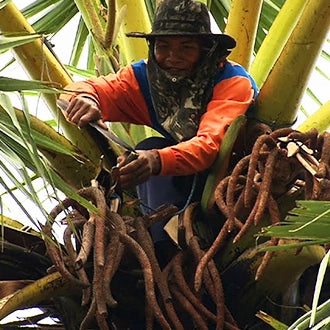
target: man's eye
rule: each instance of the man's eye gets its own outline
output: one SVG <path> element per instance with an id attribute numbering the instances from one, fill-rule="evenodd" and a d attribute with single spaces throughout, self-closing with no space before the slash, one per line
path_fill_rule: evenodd
<path id="1" fill-rule="evenodd" d="M 186 49 L 197 49 L 198 47 L 196 45 L 192 44 L 187 44 L 183 45 L 183 48 Z"/>
<path id="2" fill-rule="evenodd" d="M 197 48 L 195 47 L 190 45 L 186 45 L 182 47 L 182 50 L 185 51 L 193 51 Z"/>

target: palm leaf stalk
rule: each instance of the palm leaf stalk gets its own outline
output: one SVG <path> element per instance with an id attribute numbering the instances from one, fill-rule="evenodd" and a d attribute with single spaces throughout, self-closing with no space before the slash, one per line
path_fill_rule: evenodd
<path id="1" fill-rule="evenodd" d="M 249 71 L 250 63 L 252 58 L 259 18 L 263 1 L 261 0 L 251 2 L 247 0 L 232 0 L 228 18 L 228 22 L 226 27 L 225 32 L 233 37 L 237 43 L 236 47 L 234 48 L 228 58 L 239 63 Z"/>
<path id="2" fill-rule="evenodd" d="M 295 122 L 299 105 L 307 85 L 309 76 L 320 53 L 325 38 L 329 30 L 330 16 L 330 6 L 327 0 L 323 0 L 317 1 L 309 0 L 295 28 L 287 42 L 281 54 L 264 84 L 262 87 L 257 103 L 257 117 L 262 119 L 275 126 L 284 126 L 291 125 Z M 325 117 L 324 120 L 329 120 Z"/>
<path id="3" fill-rule="evenodd" d="M 250 71 L 251 74 L 254 78 L 259 88 L 261 89 L 267 77 L 274 65 L 301 16 L 302 12 L 308 0 L 286 0 L 284 4 L 269 30 L 257 53 L 255 58 L 252 63 Z"/>
<path id="4" fill-rule="evenodd" d="M 25 308 L 32 307 L 36 305 L 41 301 L 46 299 L 51 296 L 52 297 L 57 297 L 66 294 L 69 289 L 71 293 L 75 290 L 70 282 L 65 280 L 58 272 L 54 273 L 46 276 L 32 283 L 21 290 L 7 297 L 1 301 L 0 316 L 0 320 L 12 312 L 21 308 Z M 78 292 L 77 287 L 75 292 Z"/>
<path id="5" fill-rule="evenodd" d="M 318 111 L 315 112 L 302 123 L 298 128 L 300 131 L 305 132 L 315 127 L 318 127 L 319 132 L 322 132 L 326 130 L 330 127 L 330 124 L 328 118 L 330 118 L 330 101 L 328 101 L 320 107 Z"/>
<path id="6" fill-rule="evenodd" d="M 82 184 L 88 184 L 91 178 L 95 177 L 97 167 L 86 159 L 80 156 L 76 149 L 62 136 L 43 122 L 31 116 L 28 112 L 27 106 L 24 107 L 24 111 L 18 111 L 14 109 L 8 100 L 8 95 L 1 95 L 0 101 L 1 135 L 1 153 L 4 158 L 18 167 L 26 183 L 27 189 L 23 186 L 19 188 L 44 212 L 45 217 L 48 216 L 36 192 L 31 177 L 26 168 L 31 169 L 37 176 L 42 178 L 48 182 L 52 188 L 53 195 L 58 199 L 56 188 L 75 199 L 90 209 L 96 210 L 92 205 L 75 193 L 73 188 L 73 184 L 80 188 Z M 75 175 L 80 167 L 81 173 L 85 178 Z M 46 187 L 47 194 L 50 200 L 51 198 Z M 43 151 L 45 158 L 40 157 Z M 84 183 L 81 179 L 87 180 Z M 66 173 L 62 170 L 66 168 Z"/>
<path id="7" fill-rule="evenodd" d="M 112 40 L 112 34 L 111 27 L 113 27 L 115 23 L 115 16 L 110 19 L 110 15 L 114 13 L 114 10 L 109 11 L 108 16 L 108 24 L 105 18 L 101 14 L 103 8 L 100 2 L 96 0 L 92 1 L 80 0 L 76 0 L 75 2 L 81 14 L 84 23 L 88 30 L 91 37 L 92 42 L 93 46 L 90 50 L 95 52 L 94 57 L 94 61 L 97 68 L 98 74 L 104 74 L 113 73 L 116 71 L 109 58 L 112 54 L 112 44 L 109 45 L 109 40 Z M 113 10 L 113 1 L 111 7 Z"/>
<path id="8" fill-rule="evenodd" d="M 48 81 L 56 83 L 63 87 L 72 82 L 72 78 L 67 72 L 64 67 L 42 41 L 38 39 L 24 45 L 14 48 L 15 54 L 32 79 L 37 80 Z M 100 152 L 99 148 L 85 130 L 80 130 L 74 125 L 65 120 L 64 115 L 56 108 L 56 98 L 54 94 L 44 94 L 43 96 L 47 103 L 54 117 L 65 134 L 87 157 L 96 161 L 100 156 Z M 0 30 L 7 33 L 15 32 L 32 34 L 33 36 L 36 33 L 22 14 L 13 3 L 10 3 L 0 10 Z"/>
<path id="9" fill-rule="evenodd" d="M 147 45 L 144 39 L 136 38 L 129 39 L 125 37 L 125 34 L 133 31 L 148 32 L 150 31 L 151 27 L 150 21 L 147 9 L 144 0 L 137 0 L 133 2 L 128 0 L 117 0 L 117 5 L 119 9 L 126 7 L 125 24 L 122 24 L 120 30 L 121 31 L 120 38 L 122 45 L 125 50 L 125 54 L 127 61 L 127 63 L 131 63 L 147 57 Z"/>
<path id="10" fill-rule="evenodd" d="M 93 163 L 87 158 L 62 135 L 57 132 L 47 124 L 36 117 L 31 115 L 30 124 L 29 128 L 25 124 L 22 111 L 15 109 L 17 119 L 25 136 L 29 129 L 36 143 L 38 149 L 45 157 L 47 159 L 50 166 L 55 169 L 61 169 L 59 172 L 65 181 L 75 187 L 81 187 L 81 185 L 89 184 L 91 178 L 95 177 L 98 163 Z M 15 132 L 15 128 L 6 111 L 0 105 L 0 113 L 1 129 L 3 132 L 5 128 L 9 131 Z M 17 141 L 17 137 L 13 136 L 13 141 Z M 30 169 L 33 169 L 33 163 L 30 163 Z M 79 178 L 76 174 L 79 168 Z M 7 137 L 2 141 L 8 141 Z"/>
<path id="11" fill-rule="evenodd" d="M 38 39 L 28 44 L 17 47 L 14 50 L 17 58 L 27 70 L 31 78 L 35 80 L 48 81 L 58 82 L 63 87 L 73 80 L 71 78 L 59 61 L 58 62 L 51 52 L 45 45 L 43 40 Z M 36 33 L 32 27 L 28 23 L 22 14 L 12 2 L 0 10 L 0 28 L 3 33 L 20 32 L 29 35 L 35 35 Z M 48 103 L 54 110 L 54 103 L 55 99 L 53 94 L 52 96 L 46 97 Z M 56 116 L 58 115 L 56 110 L 55 112 Z"/>

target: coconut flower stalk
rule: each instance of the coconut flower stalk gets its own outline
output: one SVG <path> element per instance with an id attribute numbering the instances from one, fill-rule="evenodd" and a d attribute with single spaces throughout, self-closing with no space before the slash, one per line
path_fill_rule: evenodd
<path id="1" fill-rule="evenodd" d="M 257 117 L 266 121 L 274 127 L 290 126 L 295 122 L 299 105 L 306 88 L 310 74 L 321 51 L 323 43 L 329 30 L 330 16 L 330 6 L 328 0 L 318 0 L 320 1 L 309 0 L 295 28 L 261 90 L 257 103 Z"/>
<path id="2" fill-rule="evenodd" d="M 250 72 L 256 81 L 257 85 L 261 88 L 279 56 L 292 32 L 300 18 L 303 10 L 308 0 L 287 0 L 284 4 L 270 28 L 269 31 L 261 45 L 251 66 Z"/>
<path id="3" fill-rule="evenodd" d="M 254 45 L 258 24 L 262 4 L 263 0 L 248 1 L 250 0 L 233 0 L 231 6 L 228 18 L 228 22 L 226 27 L 225 32 L 233 37 L 237 41 L 237 45 L 232 51 L 228 58 L 239 63 L 248 70 L 249 70 L 250 65 L 253 53 Z"/>

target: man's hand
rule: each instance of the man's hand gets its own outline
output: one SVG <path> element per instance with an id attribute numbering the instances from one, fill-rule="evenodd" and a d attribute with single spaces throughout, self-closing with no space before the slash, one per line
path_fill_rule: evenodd
<path id="1" fill-rule="evenodd" d="M 66 111 L 67 119 L 80 127 L 85 127 L 89 122 L 93 122 L 97 121 L 98 125 L 103 128 L 107 129 L 106 124 L 102 120 L 101 110 L 100 110 L 97 102 L 92 99 L 82 96 L 78 96 L 70 102 L 68 107 Z"/>
<path id="2" fill-rule="evenodd" d="M 148 180 L 151 175 L 156 175 L 160 173 L 161 167 L 161 163 L 159 155 L 157 150 L 141 150 L 137 151 L 139 155 L 137 159 L 130 162 L 126 165 L 126 156 L 124 155 L 118 157 L 118 162 L 120 170 L 120 177 L 121 187 L 124 189 L 132 187 L 142 183 Z"/>

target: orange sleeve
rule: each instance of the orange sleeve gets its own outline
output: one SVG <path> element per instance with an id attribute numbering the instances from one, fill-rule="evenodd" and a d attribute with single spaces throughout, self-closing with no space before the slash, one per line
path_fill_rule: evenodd
<path id="1" fill-rule="evenodd" d="M 65 94 L 60 96 L 70 101 L 70 100 L 78 95 L 83 95 L 91 98 L 98 102 L 102 113 L 102 116 L 105 121 L 117 122 L 126 122 L 151 126 L 151 122 L 147 106 L 136 79 L 131 65 L 123 68 L 116 74 L 112 74 L 104 76 L 70 84 L 64 88 L 68 91 L 74 92 L 74 94 Z"/>
<path id="2" fill-rule="evenodd" d="M 223 138 L 228 127 L 236 117 L 246 112 L 253 101 L 254 91 L 248 78 L 240 76 L 236 76 L 222 81 L 214 87 L 213 95 L 212 99 L 208 105 L 205 113 L 201 118 L 197 135 L 189 140 L 180 143 L 176 145 L 159 150 L 162 166 L 160 175 L 187 175 L 202 171 L 209 168 L 215 160 L 218 154 Z"/>

